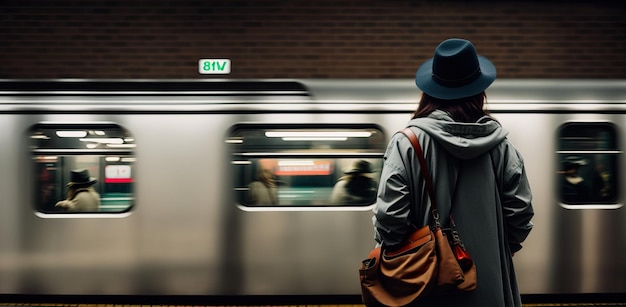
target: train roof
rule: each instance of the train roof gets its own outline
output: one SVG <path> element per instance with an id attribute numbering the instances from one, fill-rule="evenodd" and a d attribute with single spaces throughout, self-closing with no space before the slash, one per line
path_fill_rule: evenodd
<path id="1" fill-rule="evenodd" d="M 370 112 L 402 112 L 414 110 L 421 94 L 412 79 L 288 79 L 246 80 L 216 79 L 172 80 L 124 79 L 98 79 L 16 80 L 0 79 L 0 112 L 49 111 L 71 111 L 80 107 L 81 111 L 112 111 L 122 108 L 128 111 L 242 112 L 263 111 L 295 111 L 346 112 L 359 110 Z M 493 111 L 519 111 L 532 110 L 559 111 L 576 109 L 612 112 L 624 112 L 626 108 L 626 80 L 602 79 L 499 79 L 486 91 L 489 109 Z"/>

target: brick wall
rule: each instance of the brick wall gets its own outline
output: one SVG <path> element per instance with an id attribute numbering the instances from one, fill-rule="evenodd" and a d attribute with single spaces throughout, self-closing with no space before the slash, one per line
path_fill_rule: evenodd
<path id="1" fill-rule="evenodd" d="M 232 71 L 228 78 L 412 78 L 417 67 L 430 56 L 438 42 L 449 37 L 462 37 L 472 40 L 480 53 L 488 57 L 496 64 L 500 78 L 626 78 L 626 13 L 620 1 L 473 1 L 451 0 L 414 1 L 402 0 L 342 0 L 336 1 L 254 0 L 0 0 L 0 78 L 223 78 L 198 74 L 198 60 L 202 58 L 229 58 L 232 62 Z"/>

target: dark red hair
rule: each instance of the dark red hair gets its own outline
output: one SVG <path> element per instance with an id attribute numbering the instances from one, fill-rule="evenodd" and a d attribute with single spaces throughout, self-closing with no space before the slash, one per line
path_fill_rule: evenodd
<path id="1" fill-rule="evenodd" d="M 423 93 L 417 109 L 413 114 L 413 118 L 425 117 L 436 110 L 441 110 L 447 112 L 456 122 L 475 122 L 480 118 L 488 114 L 483 108 L 486 98 L 485 91 L 473 96 L 449 100 L 436 98 Z"/>

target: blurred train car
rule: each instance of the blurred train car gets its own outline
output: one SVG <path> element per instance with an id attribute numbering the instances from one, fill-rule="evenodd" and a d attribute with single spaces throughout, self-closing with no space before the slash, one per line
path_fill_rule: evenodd
<path id="1" fill-rule="evenodd" d="M 406 125 L 421 95 L 410 80 L 4 80 L 0 81 L 0 294 L 5 295 L 256 296 L 360 295 L 357 266 L 374 244 L 370 198 L 343 202 L 331 200 L 334 185 L 359 161 L 369 162 L 365 176 L 377 182 L 382 164 L 382 155 L 391 136 Z M 509 137 L 523 154 L 534 195 L 535 227 L 521 251 L 514 258 L 522 294 L 626 293 L 626 212 L 622 187 L 626 178 L 626 158 L 622 149 L 626 141 L 626 80 L 498 80 L 487 92 L 488 108 L 510 133 Z M 100 208 L 94 212 L 67 212 L 54 205 L 65 197 L 71 169 L 86 169 L 98 180 L 94 187 L 101 196 Z M 256 180 L 264 182 L 266 201 L 253 202 L 249 196 Z"/>

